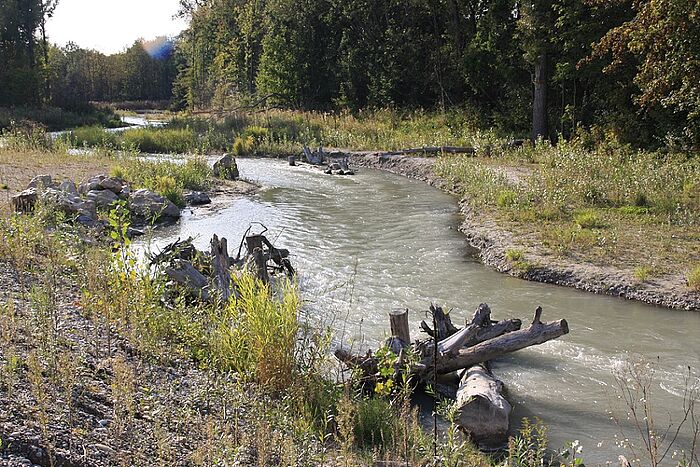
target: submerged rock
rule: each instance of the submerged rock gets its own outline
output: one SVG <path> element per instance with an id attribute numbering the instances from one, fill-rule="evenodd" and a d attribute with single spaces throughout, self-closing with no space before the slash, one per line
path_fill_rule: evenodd
<path id="1" fill-rule="evenodd" d="M 130 194 L 129 207 L 133 215 L 146 222 L 155 221 L 174 221 L 180 218 L 180 210 L 176 205 L 166 198 L 156 193 L 146 189 L 140 189 Z"/>
<path id="2" fill-rule="evenodd" d="M 240 176 L 238 168 L 234 157 L 229 154 L 225 154 L 224 156 L 213 165 L 213 171 L 218 177 L 230 180 L 237 180 Z"/>

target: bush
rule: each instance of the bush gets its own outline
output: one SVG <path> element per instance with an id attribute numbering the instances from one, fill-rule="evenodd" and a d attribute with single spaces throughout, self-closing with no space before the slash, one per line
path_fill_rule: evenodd
<path id="1" fill-rule="evenodd" d="M 634 277 L 638 280 L 642 282 L 645 282 L 650 276 L 653 272 L 653 268 L 649 266 L 639 266 L 635 268 L 634 273 Z"/>
<path id="2" fill-rule="evenodd" d="M 355 415 L 354 437 L 359 447 L 366 448 L 371 448 L 392 445 L 395 430 L 395 419 L 394 410 L 388 402 L 382 398 L 376 397 L 363 399 L 357 403 Z"/>
<path id="3" fill-rule="evenodd" d="M 574 223 L 581 228 L 586 229 L 591 229 L 602 228 L 605 226 L 603 222 L 598 215 L 594 210 L 587 209 L 574 213 Z"/>
<path id="4" fill-rule="evenodd" d="M 182 189 L 173 177 L 169 176 L 156 176 L 153 186 L 154 191 L 165 197 L 179 207 L 184 207 L 186 203 L 185 202 Z"/>
<path id="5" fill-rule="evenodd" d="M 177 129 L 163 128 L 139 128 L 124 131 L 120 136 L 120 140 L 124 145 L 135 148 L 142 152 L 148 153 L 169 154 L 184 154 L 196 151 L 199 147 L 199 140 L 197 134 L 192 130 L 188 128 Z"/>
<path id="6" fill-rule="evenodd" d="M 511 190 L 504 190 L 499 193 L 497 199 L 497 206 L 504 208 L 508 208 L 516 206 L 518 203 L 518 194 Z"/>
<path id="7" fill-rule="evenodd" d="M 114 133 L 105 131 L 104 128 L 97 126 L 88 126 L 86 127 L 79 127 L 61 136 L 62 140 L 66 141 L 74 147 L 83 147 L 108 146 L 112 147 L 117 145 L 117 137 Z"/>

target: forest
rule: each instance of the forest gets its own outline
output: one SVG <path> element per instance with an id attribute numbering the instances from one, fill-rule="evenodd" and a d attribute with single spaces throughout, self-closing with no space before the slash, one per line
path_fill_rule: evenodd
<path id="1" fill-rule="evenodd" d="M 581 131 L 593 131 L 639 147 L 698 148 L 700 134 L 700 6 L 695 0 L 538 0 L 523 2 L 512 0 L 302 0 L 181 0 L 180 15 L 189 18 L 189 27 L 176 38 L 136 43 L 121 53 L 109 56 L 72 45 L 54 47 L 46 34 L 45 22 L 56 6 L 56 0 L 12 0 L 4 3 L 0 20 L 0 59 L 5 65 L 0 73 L 0 107 L 49 105 L 67 108 L 93 101 L 138 100 L 170 100 L 173 108 L 192 111 L 227 110 L 261 106 L 323 111 L 379 109 L 443 111 L 450 109 L 468 114 L 476 126 L 496 129 L 506 135 L 569 139 Z"/>

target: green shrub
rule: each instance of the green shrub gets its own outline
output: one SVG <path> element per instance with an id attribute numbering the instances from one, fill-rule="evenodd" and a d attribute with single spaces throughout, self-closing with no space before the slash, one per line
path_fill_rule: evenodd
<path id="1" fill-rule="evenodd" d="M 387 400 L 379 397 L 367 398 L 357 401 L 355 416 L 354 437 L 359 447 L 366 448 L 372 448 L 386 446 L 390 446 L 393 442 L 393 437 L 396 431 L 396 416 L 393 409 Z"/>
<path id="2" fill-rule="evenodd" d="M 133 147 L 142 152 L 158 154 L 184 154 L 196 151 L 199 147 L 199 139 L 196 133 L 192 129 L 186 128 L 138 128 L 124 131 L 120 136 L 120 140 L 122 144 L 128 147 Z"/>
<path id="3" fill-rule="evenodd" d="M 497 201 L 497 206 L 504 208 L 508 208 L 516 206 L 518 203 L 518 194 L 513 191 L 509 190 L 503 190 L 498 194 Z"/>
<path id="4" fill-rule="evenodd" d="M 697 265 L 690 270 L 686 275 L 687 284 L 692 290 L 700 291 L 700 265 Z"/>
<path id="5" fill-rule="evenodd" d="M 586 209 L 574 213 L 574 223 L 581 228 L 586 229 L 590 229 L 603 228 L 605 225 L 602 220 L 599 216 L 594 210 Z"/>
<path id="6" fill-rule="evenodd" d="M 73 147 L 117 146 L 117 138 L 115 134 L 111 132 L 107 132 L 104 128 L 97 126 L 90 126 L 86 127 L 80 127 L 73 130 L 62 136 L 63 139 L 69 142 Z"/>
<path id="7" fill-rule="evenodd" d="M 165 197 L 179 207 L 184 207 L 186 203 L 185 202 L 182 189 L 173 177 L 169 176 L 162 176 L 158 175 L 155 179 L 153 186 L 154 191 Z"/>
<path id="8" fill-rule="evenodd" d="M 508 248 L 505 255 L 507 261 L 512 262 L 520 261 L 524 259 L 524 254 L 522 250 L 518 249 L 512 249 Z"/>
<path id="9" fill-rule="evenodd" d="M 123 159 L 120 163 L 112 168 L 111 175 L 117 175 L 135 184 L 140 187 L 144 187 L 154 191 L 158 191 L 158 177 L 172 178 L 180 189 L 205 190 L 210 187 L 212 179 L 212 172 L 206 160 L 199 157 L 189 158 L 183 163 L 166 160 L 150 160 L 136 157 Z"/>
<path id="10" fill-rule="evenodd" d="M 650 277 L 653 272 L 653 268 L 649 266 L 643 265 L 645 266 L 639 266 L 635 268 L 634 273 L 634 277 L 638 280 L 642 282 L 645 282 Z"/>

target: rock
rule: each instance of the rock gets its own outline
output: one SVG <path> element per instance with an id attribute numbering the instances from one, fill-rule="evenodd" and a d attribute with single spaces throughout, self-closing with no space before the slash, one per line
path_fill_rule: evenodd
<path id="1" fill-rule="evenodd" d="M 122 188 L 118 195 L 120 199 L 128 199 L 131 193 L 131 189 L 130 188 L 126 183 Z"/>
<path id="2" fill-rule="evenodd" d="M 97 422 L 99 426 L 103 427 L 107 427 L 111 422 L 111 420 L 107 419 L 102 419 Z"/>
<path id="3" fill-rule="evenodd" d="M 91 191 L 98 190 L 103 190 L 101 183 L 103 180 L 107 178 L 105 175 L 98 175 L 93 177 L 82 183 L 79 187 L 79 194 L 86 194 Z"/>
<path id="4" fill-rule="evenodd" d="M 185 201 L 190 205 L 195 206 L 209 204 L 211 203 L 211 200 L 207 193 L 196 191 L 185 193 L 184 197 Z"/>
<path id="5" fill-rule="evenodd" d="M 66 179 L 58 185 L 58 190 L 76 196 L 78 196 L 78 190 L 75 183 L 73 181 Z"/>
<path id="6" fill-rule="evenodd" d="M 91 447 L 101 452 L 111 456 L 115 456 L 117 455 L 117 451 L 107 445 L 101 444 L 95 443 L 97 444 L 92 444 Z"/>
<path id="7" fill-rule="evenodd" d="M 19 212 L 28 212 L 32 210 L 38 198 L 38 189 L 35 187 L 31 187 L 11 197 L 11 203 L 14 211 Z"/>
<path id="8" fill-rule="evenodd" d="M 107 177 L 100 182 L 100 187 L 105 190 L 108 190 L 118 195 L 122 192 L 123 188 L 126 184 L 125 181 L 120 178 L 116 177 Z"/>
<path id="9" fill-rule="evenodd" d="M 86 200 L 75 195 L 49 187 L 42 195 L 42 199 L 50 203 L 52 203 L 58 208 L 67 214 L 72 215 L 85 215 L 96 219 L 96 203 L 92 200 Z"/>
<path id="10" fill-rule="evenodd" d="M 108 208 L 115 202 L 119 200 L 118 196 L 113 192 L 109 190 L 91 190 L 86 194 L 86 198 L 94 202 L 98 208 Z"/>
<path id="11" fill-rule="evenodd" d="M 180 209 L 170 201 L 162 196 L 147 189 L 140 189 L 130 194 L 129 207 L 133 215 L 141 218 L 147 222 L 154 220 L 161 220 L 170 221 L 179 219 L 180 215 Z"/>
<path id="12" fill-rule="evenodd" d="M 52 176 L 48 175 L 40 175 L 33 178 L 28 184 L 27 188 L 47 188 L 53 186 Z"/>
<path id="13" fill-rule="evenodd" d="M 239 177 L 239 171 L 234 157 L 229 154 L 225 154 L 221 159 L 214 163 L 213 168 L 214 173 L 219 177 L 230 180 L 237 180 Z"/>

